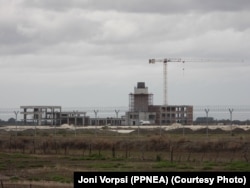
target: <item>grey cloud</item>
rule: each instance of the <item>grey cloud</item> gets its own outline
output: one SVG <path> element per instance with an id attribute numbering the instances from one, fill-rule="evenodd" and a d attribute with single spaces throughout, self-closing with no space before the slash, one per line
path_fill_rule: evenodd
<path id="1" fill-rule="evenodd" d="M 243 42 L 243 48 L 241 54 L 246 54 L 244 48 L 248 46 L 244 43 L 244 39 L 249 40 L 243 35 L 248 34 L 249 23 L 250 19 L 249 13 L 245 11 L 240 13 L 234 12 L 218 12 L 199 14 L 201 13 L 189 13 L 185 15 L 179 14 L 164 15 L 158 14 L 130 14 L 114 12 L 94 12 L 78 9 L 73 9 L 76 5 L 89 7 L 94 6 L 97 1 L 78 1 L 52 1 L 37 1 L 32 1 L 34 7 L 23 7 L 24 15 L 19 17 L 16 16 L 6 24 L 0 24 L 1 30 L 3 34 L 0 38 L 2 42 L 0 46 L 1 53 L 13 54 L 37 53 L 83 55 L 89 55 L 98 54 L 104 56 L 111 56 L 115 58 L 144 58 L 146 52 L 158 55 L 169 53 L 169 55 L 182 54 L 188 55 L 221 53 L 226 54 L 226 50 L 213 45 L 212 40 L 220 41 L 220 38 L 213 35 L 217 31 L 232 31 L 228 37 L 235 36 L 239 37 L 229 42 L 230 52 L 234 51 L 232 43 L 236 43 Z M 43 9 L 36 11 L 35 6 L 52 8 L 57 3 L 61 3 L 61 7 L 69 8 L 65 12 L 60 12 Z M 126 9 L 127 6 L 135 4 L 122 1 L 115 1 L 112 6 Z M 105 6 L 111 5 L 111 1 L 100 1 L 96 6 L 96 10 L 100 9 L 105 10 Z M 155 6 L 160 3 L 165 3 L 166 1 L 156 1 L 156 5 L 152 5 L 151 2 L 140 5 L 143 6 Z M 224 37 L 220 46 L 223 46 L 227 39 Z M 191 1 L 183 1 L 182 6 Z M 177 5 L 176 1 L 168 1 L 173 4 Z M 219 35 L 223 36 L 223 32 L 217 32 Z M 34 16 L 27 17 L 29 13 Z M 197 3 L 197 7 L 202 6 Z M 221 3 L 216 5 L 220 7 Z M 212 7 L 211 1 L 209 6 Z M 232 39 L 228 38 L 228 42 Z M 237 33 L 238 31 L 243 33 Z"/>
<path id="2" fill-rule="evenodd" d="M 60 15 L 54 14 L 55 20 L 49 18 L 51 17 L 46 17 L 46 13 L 42 14 L 43 15 L 36 17 L 35 13 L 33 19 L 32 15 L 30 18 L 22 17 L 15 19 L 11 20 L 7 23 L 0 21 L 0 44 L 1 54 L 7 53 L 11 53 L 15 54 L 24 53 L 34 52 L 40 49 L 53 47 L 51 46 L 56 45 L 63 43 L 72 43 L 91 40 L 95 36 L 99 29 L 99 23 L 97 23 L 76 15 Z"/>
<path id="3" fill-rule="evenodd" d="M 15 44 L 22 43 L 26 41 L 27 41 L 27 37 L 26 37 L 19 33 L 16 26 L 12 24 L 7 24 L 5 23 L 0 25 L 0 41 L 1 45 Z"/>
<path id="4" fill-rule="evenodd" d="M 60 46 L 65 42 L 65 47 L 69 44 L 85 43 L 85 47 L 89 43 L 93 44 L 90 51 L 100 50 L 103 49 L 103 53 L 111 53 L 116 54 L 115 52 L 126 54 L 124 50 L 135 55 L 142 50 L 137 49 L 138 42 L 140 46 L 146 45 L 157 46 L 162 43 L 192 39 L 211 31 L 216 30 L 226 30 L 229 28 L 242 31 L 249 29 L 249 21 L 250 17 L 248 11 L 240 12 L 230 12 L 222 13 L 215 10 L 243 10 L 248 8 L 248 1 L 244 1 L 245 3 L 230 1 L 223 2 L 190 0 L 181 1 L 165 1 L 161 0 L 155 1 L 118 1 L 120 0 L 112 1 L 108 0 L 104 1 L 90 0 L 92 1 L 82 1 L 76 0 L 70 1 L 64 0 L 52 1 L 48 0 L 38 1 L 27 1 L 25 0 L 20 8 L 24 15 L 14 15 L 8 24 L 0 22 L 1 33 L 0 37 L 2 53 L 25 53 L 48 50 Z M 186 13 L 191 10 L 198 10 L 201 12 L 196 12 Z M 115 12 L 101 12 L 106 10 L 115 10 Z M 143 14 L 126 14 L 126 12 L 134 13 L 145 13 Z M 156 12 L 165 14 L 147 14 Z M 164 15 L 171 12 L 178 14 Z M 210 9 L 214 11 L 213 13 L 207 13 Z M 96 14 L 95 10 L 102 10 Z M 151 47 L 145 47 L 147 50 Z"/>
<path id="5" fill-rule="evenodd" d="M 111 10 L 124 12 L 149 13 L 159 13 L 163 14 L 182 13 L 186 13 L 192 11 L 201 11 L 205 12 L 210 11 L 230 11 L 249 10 L 250 6 L 250 2 L 246 0 L 237 0 L 239 1 L 231 0 L 220 0 L 222 1 L 214 0 L 205 1 L 203 0 L 167 0 L 169 1 L 163 0 L 154 0 L 156 1 L 148 0 L 125 0 L 127 1 L 121 0 L 90 0 L 92 1 L 84 0 L 74 0 L 70 1 L 64 0 L 58 0 L 50 1 L 52 0 L 34 1 L 30 1 L 26 0 L 23 2 L 27 5 L 43 8 L 57 10 L 65 10 L 69 8 L 78 8 L 94 10 Z"/>

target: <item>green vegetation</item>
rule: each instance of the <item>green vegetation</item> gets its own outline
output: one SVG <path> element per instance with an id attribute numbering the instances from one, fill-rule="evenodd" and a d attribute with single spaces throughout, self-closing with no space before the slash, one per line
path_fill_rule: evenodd
<path id="1" fill-rule="evenodd" d="M 6 177 L 9 182 L 19 182 L 23 181 L 36 182 L 42 182 L 73 183 L 73 172 L 76 171 L 175 171 L 250 171 L 250 165 L 249 161 L 250 157 L 249 149 L 250 143 L 250 136 L 247 132 L 235 133 L 233 137 L 227 132 L 221 132 L 214 134 L 210 134 L 208 138 L 203 133 L 189 132 L 184 135 L 182 131 L 168 132 L 161 130 L 161 135 L 158 130 L 141 130 L 139 135 L 137 131 L 127 134 L 121 134 L 113 132 L 106 128 L 99 130 L 81 130 L 75 135 L 73 131 L 61 130 L 56 131 L 52 130 L 42 131 L 38 130 L 35 137 L 32 130 L 23 131 L 16 136 L 11 132 L 1 132 L 0 141 L 0 173 Z"/>
<path id="2" fill-rule="evenodd" d="M 236 161 L 231 163 L 226 164 L 224 169 L 227 171 L 241 171 L 245 172 L 243 171 L 247 172 L 245 171 L 249 172 L 250 170 L 250 163 L 248 162 L 240 161 Z"/>

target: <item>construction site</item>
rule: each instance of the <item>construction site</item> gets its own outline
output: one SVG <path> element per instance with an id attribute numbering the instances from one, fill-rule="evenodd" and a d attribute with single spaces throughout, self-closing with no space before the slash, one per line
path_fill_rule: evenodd
<path id="1" fill-rule="evenodd" d="M 59 126 L 65 124 L 79 126 L 89 126 L 93 125 L 97 126 L 110 125 L 128 126 L 145 125 L 171 125 L 176 124 L 187 125 L 191 125 L 199 123 L 202 124 L 213 124 L 213 117 L 209 117 L 212 111 L 208 107 L 200 108 L 195 107 L 192 105 L 168 105 L 167 70 L 167 66 L 169 62 L 192 62 L 209 61 L 211 60 L 199 59 L 163 58 L 165 59 L 149 59 L 148 64 L 162 63 L 163 67 L 163 101 L 161 105 L 154 105 L 154 94 L 149 89 L 145 82 L 141 81 L 134 86 L 134 91 L 128 94 L 128 109 L 121 111 L 115 108 L 115 116 L 111 115 L 101 116 L 101 111 L 97 109 L 92 110 L 92 114 L 88 111 L 80 109 L 66 109 L 64 110 L 62 106 L 50 105 L 28 105 L 20 106 L 20 109 L 14 111 L 17 119 L 17 116 L 20 110 L 21 120 L 20 118 L 19 124 L 26 125 L 44 125 Z M 232 107 L 223 107 L 223 109 L 217 109 L 217 111 L 222 111 L 229 112 L 231 124 L 232 122 L 232 114 L 238 110 L 243 111 L 249 111 L 249 109 L 236 109 Z M 203 115 L 197 115 L 197 111 Z"/>
<path id="2" fill-rule="evenodd" d="M 167 62 L 174 61 L 180 62 L 180 59 L 165 59 L 161 60 L 150 60 L 149 63 L 163 62 L 163 103 L 159 105 L 154 105 L 154 95 L 146 83 L 142 81 L 137 82 L 128 94 L 128 108 L 116 108 L 104 109 L 98 108 L 84 109 L 76 108 L 70 109 L 55 105 L 24 105 L 10 112 L 16 118 L 11 118 L 8 125 L 0 126 L 2 159 L 1 170 L 2 187 L 60 187 L 73 187 L 72 173 L 76 171 L 115 171 L 146 171 L 183 171 L 187 172 L 194 171 L 249 171 L 249 150 L 250 146 L 249 137 L 250 126 L 249 116 L 250 108 L 246 106 L 215 106 L 169 105 L 167 98 Z M 233 120 L 237 114 L 244 115 L 244 122 Z M 225 120 L 219 121 L 215 117 L 222 114 Z M 109 111 L 109 116 L 103 113 Z"/>
<path id="3" fill-rule="evenodd" d="M 153 94 L 148 92 L 148 88 L 144 82 L 138 82 L 136 87 L 134 89 L 134 93 L 129 93 L 129 111 L 125 113 L 125 115 L 116 118 L 110 117 L 97 117 L 92 118 L 87 115 L 87 112 L 79 111 L 63 111 L 62 106 L 20 106 L 21 112 L 19 113 L 23 116 L 21 121 L 22 121 L 24 125 L 34 124 L 39 125 L 52 125 L 73 124 L 78 126 L 93 125 L 139 125 L 143 123 L 153 125 L 170 125 L 174 123 L 179 123 L 187 125 L 191 125 L 193 122 L 193 107 L 185 105 L 178 106 L 168 105 L 153 105 Z"/>
<path id="4" fill-rule="evenodd" d="M 23 115 L 22 121 L 24 125 L 30 124 L 43 125 L 53 125 L 72 124 L 81 126 L 90 125 L 142 125 L 146 124 L 153 125 L 170 125 L 175 123 L 179 123 L 187 125 L 193 124 L 193 106 L 187 105 L 180 105 L 176 106 L 167 104 L 167 62 L 182 62 L 183 60 L 174 58 L 166 59 L 159 60 L 153 59 L 149 59 L 150 64 L 157 62 L 162 62 L 164 67 L 163 77 L 164 91 L 164 105 L 153 105 L 153 94 L 148 92 L 148 87 L 146 87 L 145 82 L 138 82 L 136 87 L 134 89 L 134 93 L 129 93 L 129 110 L 122 116 L 118 117 L 118 111 L 116 118 L 110 117 L 103 117 L 101 118 L 97 116 L 98 110 L 94 111 L 96 117 L 92 118 L 86 113 L 88 112 L 74 110 L 72 111 L 63 111 L 61 106 L 35 106 L 20 106 L 22 117 Z"/>

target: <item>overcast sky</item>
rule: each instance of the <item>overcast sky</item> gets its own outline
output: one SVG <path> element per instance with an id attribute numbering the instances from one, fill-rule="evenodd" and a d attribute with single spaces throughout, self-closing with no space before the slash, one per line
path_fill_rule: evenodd
<path id="1" fill-rule="evenodd" d="M 150 58 L 174 58 L 208 60 L 204 62 L 189 62 L 183 63 L 169 62 L 167 76 L 168 104 L 173 105 L 249 105 L 250 89 L 249 85 L 250 75 L 250 63 L 249 59 L 250 41 L 250 1 L 246 0 L 140 0 L 7 0 L 0 0 L 0 108 L 18 108 L 23 105 L 59 105 L 63 107 L 96 107 L 129 106 L 129 93 L 133 92 L 137 82 L 145 82 L 149 92 L 154 94 L 154 105 L 163 104 L 163 66 L 161 62 L 154 64 L 147 63 Z"/>

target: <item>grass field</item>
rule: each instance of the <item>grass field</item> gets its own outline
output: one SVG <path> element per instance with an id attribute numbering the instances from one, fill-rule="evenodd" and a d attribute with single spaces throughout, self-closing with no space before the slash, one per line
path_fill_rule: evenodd
<path id="1" fill-rule="evenodd" d="M 15 131 L 0 131 L 0 180 L 4 187 L 18 187 L 30 185 L 34 188 L 43 187 L 73 187 L 73 173 L 76 171 L 144 171 L 238 171 L 250 171 L 250 155 L 249 151 L 250 147 L 250 135 L 248 131 L 238 130 L 234 130 L 233 134 L 218 129 L 214 130 L 210 130 L 208 135 L 205 128 L 195 131 L 188 129 L 177 129 L 169 131 L 154 129 L 139 129 L 127 134 L 123 134 L 112 131 L 105 127 L 99 130 L 93 129 L 78 130 L 76 135 L 74 130 L 62 129 L 56 131 L 52 130 L 38 130 L 34 133 L 32 129 L 16 133 Z"/>

